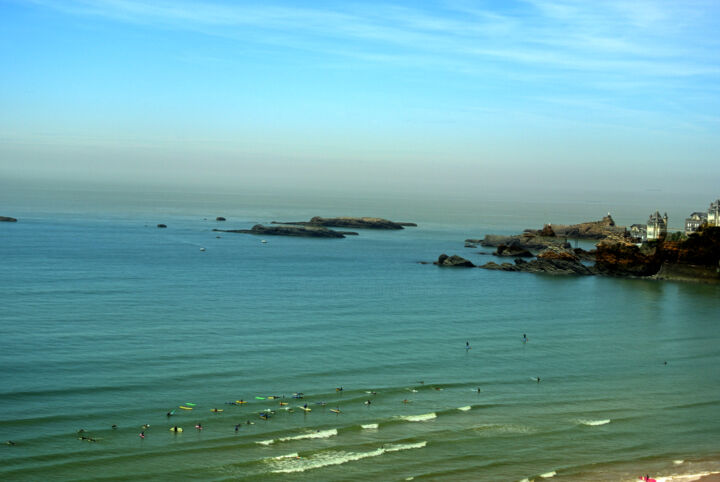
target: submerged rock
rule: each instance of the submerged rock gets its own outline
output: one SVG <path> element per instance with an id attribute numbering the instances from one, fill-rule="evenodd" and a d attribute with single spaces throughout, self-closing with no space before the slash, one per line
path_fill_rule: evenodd
<path id="1" fill-rule="evenodd" d="M 510 257 L 533 257 L 533 255 L 530 251 L 519 246 L 515 242 L 510 245 L 504 245 L 502 244 L 498 246 L 496 251 L 493 253 L 495 256 Z"/>
<path id="2" fill-rule="evenodd" d="M 493 270 L 512 271 L 535 273 L 542 273 L 554 275 L 593 275 L 597 272 L 592 268 L 586 266 L 579 262 L 575 261 L 559 259 L 537 259 L 528 262 L 522 259 L 516 259 L 515 264 L 503 263 L 499 265 L 493 262 L 480 266 L 480 268 Z"/>
<path id="3" fill-rule="evenodd" d="M 17 222 L 17 219 L 12 217 L 0 216 L 0 222 Z"/>
<path id="4" fill-rule="evenodd" d="M 157 228 L 167 228 L 167 225 L 165 224 L 157 224 Z"/>
<path id="5" fill-rule="evenodd" d="M 226 221 L 226 218 L 221 216 L 217 216 L 219 217 L 216 217 L 216 221 Z"/>

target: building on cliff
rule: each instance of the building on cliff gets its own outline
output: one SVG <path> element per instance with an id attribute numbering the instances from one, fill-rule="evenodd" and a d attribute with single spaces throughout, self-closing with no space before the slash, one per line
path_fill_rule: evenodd
<path id="1" fill-rule="evenodd" d="M 629 234 L 632 239 L 636 242 L 643 242 L 647 240 L 647 225 L 643 224 L 632 224 L 629 229 Z"/>
<path id="2" fill-rule="evenodd" d="M 685 221 L 685 233 L 689 234 L 697 231 L 702 224 L 707 223 L 708 219 L 708 213 L 702 212 L 693 212 Z"/>
<path id="3" fill-rule="evenodd" d="M 647 223 L 647 241 L 652 241 L 665 238 L 667 234 L 668 217 L 666 212 L 662 218 L 657 210 L 655 213 L 651 214 Z"/>
<path id="4" fill-rule="evenodd" d="M 720 226 L 720 198 L 714 202 L 711 203 L 707 215 L 707 221 L 710 226 Z"/>

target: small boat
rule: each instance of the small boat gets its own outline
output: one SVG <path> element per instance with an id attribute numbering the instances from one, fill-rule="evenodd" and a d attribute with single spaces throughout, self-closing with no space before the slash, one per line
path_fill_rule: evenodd
<path id="1" fill-rule="evenodd" d="M 261 243 L 265 244 L 266 242 L 267 244 L 267 241 L 263 239 L 262 241 L 261 239 Z"/>

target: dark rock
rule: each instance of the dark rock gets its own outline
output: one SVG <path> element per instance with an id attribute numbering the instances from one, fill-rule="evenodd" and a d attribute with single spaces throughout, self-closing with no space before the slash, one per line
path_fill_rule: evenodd
<path id="1" fill-rule="evenodd" d="M 477 248 L 477 245 L 472 243 L 466 242 L 465 241 L 464 247 L 467 248 Z"/>
<path id="2" fill-rule="evenodd" d="M 324 218 L 317 216 L 306 222 L 281 222 L 273 221 L 272 224 L 307 226 L 338 227 L 361 229 L 378 229 L 397 230 L 402 229 L 406 226 L 418 226 L 414 223 L 401 222 L 395 222 L 380 218 L 366 217 L 350 217 Z"/>
<path id="3" fill-rule="evenodd" d="M 219 217 L 216 217 L 216 221 L 226 221 L 226 218 L 221 216 L 217 216 Z"/>
<path id="4" fill-rule="evenodd" d="M 502 244 L 498 246 L 494 254 L 495 256 L 514 257 L 533 257 L 533 254 L 529 251 L 517 245 L 517 243 L 512 243 L 510 246 Z"/>
<path id="5" fill-rule="evenodd" d="M 466 259 L 456 255 L 450 256 L 442 253 L 434 264 L 438 266 L 447 267 L 476 267 L 473 263 Z"/>
<path id="6" fill-rule="evenodd" d="M 577 258 L 582 261 L 595 261 L 596 250 L 587 251 L 581 248 L 574 248 L 573 251 Z"/>
<path id="7" fill-rule="evenodd" d="M 556 259 L 537 259 L 529 262 L 521 259 L 515 259 L 515 265 L 506 262 L 499 266 L 495 263 L 490 263 L 480 266 L 480 268 L 495 270 L 512 271 L 535 273 L 541 273 L 555 275 L 592 275 L 597 274 L 593 268 L 587 267 L 576 261 L 572 261 Z"/>
<path id="8" fill-rule="evenodd" d="M 350 232 L 341 232 L 321 227 L 306 227 L 281 225 L 277 226 L 264 226 L 259 224 L 254 226 L 249 230 L 225 230 L 215 229 L 212 231 L 235 233 L 276 236 L 306 237 L 321 238 L 343 238 L 347 235 L 355 235 L 358 233 Z"/>
<path id="9" fill-rule="evenodd" d="M 595 266 L 598 271 L 603 274 L 615 276 L 652 276 L 658 272 L 662 264 L 662 260 L 657 251 L 657 245 L 651 244 L 646 244 L 640 247 L 628 242 L 620 242 L 616 240 L 607 240 L 597 244 L 596 261 Z"/>
<path id="10" fill-rule="evenodd" d="M 556 234 L 550 224 L 546 224 L 543 228 L 538 234 L 541 236 L 550 237 L 556 237 Z"/>
<path id="11" fill-rule="evenodd" d="M 0 216 L 0 222 L 17 222 L 17 219 L 12 217 L 10 217 Z"/>
<path id="12" fill-rule="evenodd" d="M 167 228 L 167 225 L 165 224 L 159 224 L 158 223 L 157 228 Z"/>
<path id="13" fill-rule="evenodd" d="M 509 236 L 499 235 L 494 235 L 490 234 L 485 236 L 479 243 L 483 246 L 490 246 L 497 247 L 501 245 L 512 246 L 529 250 L 540 250 L 552 246 L 556 246 L 566 248 L 572 247 L 567 241 L 556 237 L 549 237 L 541 236 L 527 232 L 520 235 L 513 235 Z"/>

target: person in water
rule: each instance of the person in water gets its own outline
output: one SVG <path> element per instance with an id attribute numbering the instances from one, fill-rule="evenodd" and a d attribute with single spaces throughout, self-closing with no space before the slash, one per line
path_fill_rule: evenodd
<path id="1" fill-rule="evenodd" d="M 525 334 L 523 334 L 523 338 L 522 341 L 523 343 L 527 343 L 528 339 L 527 340 L 527 335 Z"/>
<path id="2" fill-rule="evenodd" d="M 179 431 L 178 426 L 174 426 L 172 429 L 173 432 L 177 432 Z"/>
<path id="3" fill-rule="evenodd" d="M 198 430 L 202 430 L 203 428 L 201 424 L 199 423 L 194 427 Z"/>
<path id="4" fill-rule="evenodd" d="M 471 348 L 469 342 L 470 341 L 466 341 L 466 350 L 472 349 Z"/>
<path id="5" fill-rule="evenodd" d="M 240 431 L 239 430 L 240 425 L 238 424 L 236 424 L 234 428 L 234 431 L 236 432 Z"/>
<path id="6" fill-rule="evenodd" d="M 540 377 L 537 377 L 537 383 L 540 383 Z"/>
<path id="7" fill-rule="evenodd" d="M 145 437 L 145 433 L 143 430 L 139 435 L 140 438 L 144 439 Z"/>

